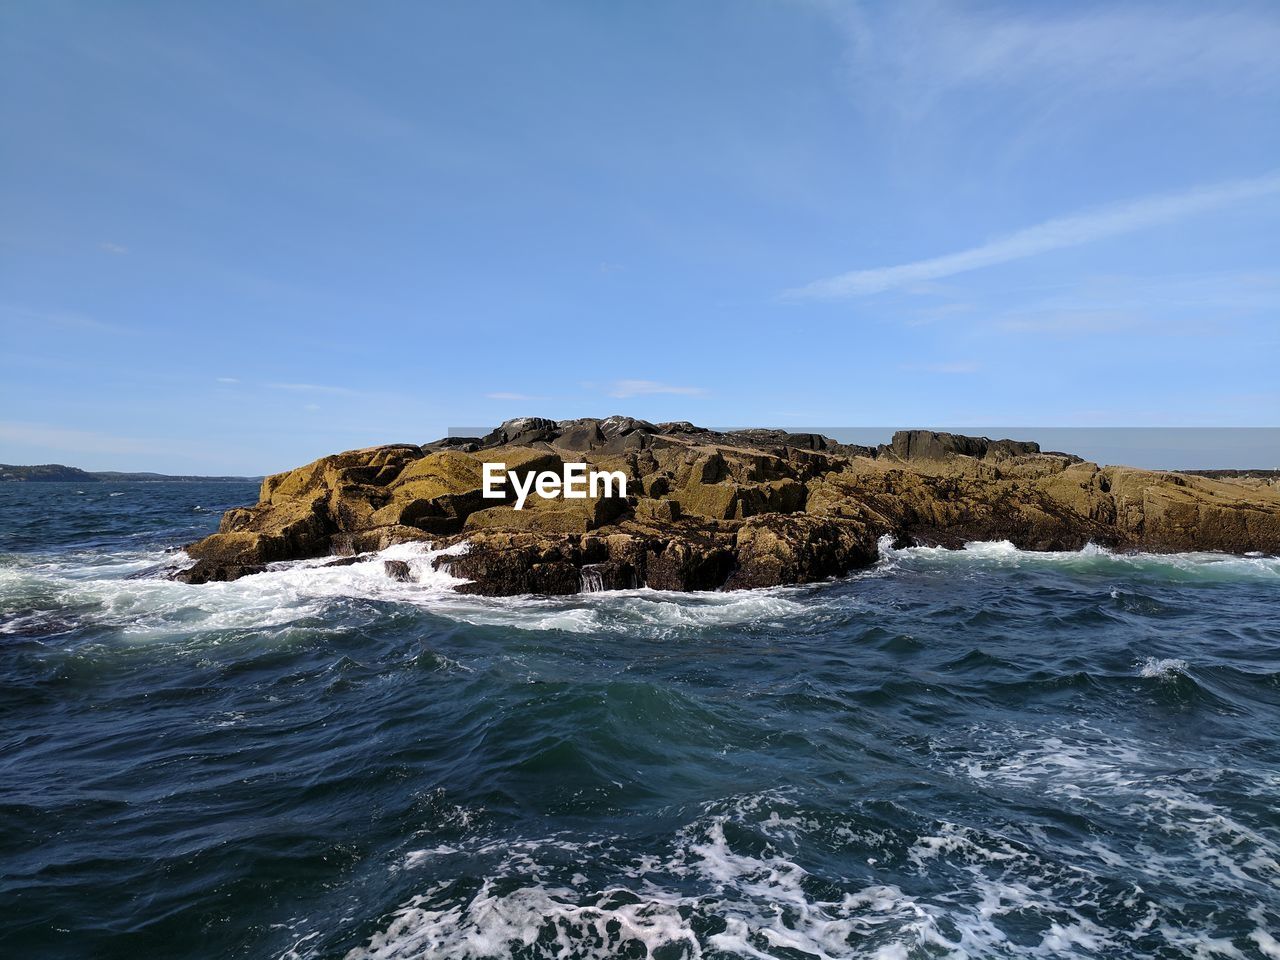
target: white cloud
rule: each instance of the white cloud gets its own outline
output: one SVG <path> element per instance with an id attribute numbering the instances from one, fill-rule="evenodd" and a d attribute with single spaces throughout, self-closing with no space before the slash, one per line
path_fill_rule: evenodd
<path id="1" fill-rule="evenodd" d="M 643 395 L 667 394 L 680 395 L 700 395 L 706 393 L 705 388 L 688 386 L 677 386 L 649 380 L 629 379 L 615 380 L 608 386 L 608 395 L 615 398 L 623 399 Z"/>
<path id="2" fill-rule="evenodd" d="M 513 392 L 491 392 L 484 395 L 487 399 L 513 401 L 535 401 L 544 399 L 546 398 Z"/>
<path id="3" fill-rule="evenodd" d="M 237 384 L 240 382 L 238 378 L 230 377 L 217 377 L 215 382 L 226 384 Z"/>
<path id="4" fill-rule="evenodd" d="M 837 298 L 867 295 L 1029 257 L 1049 251 L 1074 246 L 1170 222 L 1235 203 L 1280 193 L 1280 172 L 1264 176 L 1198 187 L 1179 193 L 1148 197 L 1075 215 L 1053 219 L 972 248 L 955 253 L 894 266 L 857 270 L 819 281 L 786 293 L 789 298 Z"/>
<path id="5" fill-rule="evenodd" d="M 127 247 L 111 242 L 104 241 L 98 244 L 100 250 L 115 255 L 124 255 L 129 252 Z"/>

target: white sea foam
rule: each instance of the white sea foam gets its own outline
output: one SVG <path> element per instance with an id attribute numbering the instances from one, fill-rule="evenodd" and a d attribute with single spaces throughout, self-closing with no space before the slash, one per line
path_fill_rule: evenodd
<path id="1" fill-rule="evenodd" d="M 704 814 L 678 832 L 665 852 L 629 858 L 611 841 L 577 842 L 562 836 L 512 842 L 493 840 L 425 848 L 405 855 L 401 870 L 429 869 L 438 878 L 481 861 L 488 864 L 473 895 L 459 895 L 456 879 L 437 879 L 395 911 L 388 923 L 346 960 L 510 957 L 609 958 L 643 945 L 643 955 L 700 958 L 710 955 L 761 958 L 1044 957 L 1248 956 L 1213 932 L 1187 923 L 1177 908 L 1150 898 L 1136 882 L 1122 889 L 1106 871 L 1131 862 L 1115 855 L 1092 870 L 1088 860 L 1042 836 L 1040 849 L 971 827 L 945 821 L 918 835 L 905 849 L 906 868 L 897 882 L 823 883 L 788 854 L 798 834 L 818 828 L 777 793 L 767 793 L 704 806 Z M 1040 770 L 1089 770 L 1090 764 L 1061 742 L 1036 755 L 1012 759 L 1009 773 L 1020 782 Z M 1274 955 L 1273 913 L 1260 906 L 1249 915 L 1257 927 L 1249 936 L 1267 958 Z M 746 853 L 729 840 L 731 824 L 765 837 L 765 848 Z M 588 861 L 614 875 L 613 881 L 593 884 L 571 865 Z M 1093 778 L 1107 784 L 1123 782 L 1123 773 L 1104 764 L 1093 766 Z M 1026 917 L 1040 918 L 1038 939 L 1027 940 Z M 1241 838 L 1222 835 L 1212 841 L 1228 852 Z M 1125 916 L 1120 925 L 1107 925 L 1104 916 Z M 1011 924 L 1023 926 L 1019 940 L 1011 939 Z"/>
<path id="2" fill-rule="evenodd" d="M 985 567 L 1003 567 L 1050 568 L 1066 573 L 1106 572 L 1113 571 L 1121 575 L 1139 573 L 1191 581 L 1248 580 L 1280 581 L 1280 557 L 1254 554 L 1242 556 L 1210 552 L 1192 552 L 1161 554 L 1142 552 L 1117 552 L 1091 543 L 1077 551 L 1030 551 L 1017 548 L 1009 541 L 970 541 L 960 551 L 939 547 L 916 547 L 894 548 L 889 538 L 882 538 L 879 544 L 881 564 L 896 568 L 906 563 L 921 565 L 967 568 L 979 571 Z"/>
<path id="3" fill-rule="evenodd" d="M 1229 772 L 1213 768 L 1167 771 L 1162 760 L 1140 744 L 1109 736 L 1082 724 L 1047 737 L 1014 729 L 969 731 L 976 741 L 992 743 L 990 750 L 955 762 L 958 773 L 994 786 L 1019 788 L 1091 807 L 1101 805 L 1121 810 L 1143 827 L 1131 849 L 1091 848 L 1086 852 L 1104 862 L 1122 862 L 1152 885 L 1168 881 L 1204 889 L 1206 894 L 1219 895 L 1224 888 L 1238 890 L 1242 896 L 1256 896 L 1258 891 L 1280 887 L 1280 842 L 1223 808 L 1201 798 L 1209 787 Z M 1187 871 L 1188 858 L 1199 864 L 1199 871 Z M 1145 841 L 1146 836 L 1159 837 L 1159 843 Z"/>
<path id="4" fill-rule="evenodd" d="M 411 604 L 462 622 L 527 630 L 585 633 L 616 630 L 663 639 L 719 627 L 782 627 L 827 616 L 846 617 L 861 603 L 856 593 L 809 587 L 729 592 L 673 593 L 647 589 L 612 591 L 557 598 L 481 598 L 455 592 L 460 581 L 434 565 L 440 557 L 467 549 L 461 545 L 442 552 L 423 544 L 401 544 L 343 566 L 326 566 L 331 558 L 274 564 L 265 573 L 230 582 L 189 586 L 145 573 L 174 563 L 174 556 L 161 553 L 100 554 L 18 557 L 0 569 L 0 632 L 21 632 L 44 612 L 69 611 L 138 639 L 202 630 L 275 628 L 318 615 L 336 599 L 359 599 Z M 853 578 L 896 576 L 934 567 L 967 569 L 977 576 L 987 567 L 1050 567 L 1064 573 L 1113 572 L 1118 576 L 1143 575 L 1198 581 L 1280 579 L 1280 559 L 1209 554 L 1116 554 L 1094 546 L 1075 553 L 1037 553 L 1019 550 L 1007 542 L 971 543 L 961 552 L 928 547 L 896 548 L 884 537 L 879 564 Z M 402 560 L 410 566 L 409 582 L 394 581 L 385 574 L 384 560 Z"/>
<path id="5" fill-rule="evenodd" d="M 1158 659 L 1154 657 L 1148 657 L 1140 664 L 1139 675 L 1144 678 L 1172 679 L 1179 675 L 1185 675 L 1189 667 L 1185 660 L 1177 658 L 1170 658 Z"/>
<path id="6" fill-rule="evenodd" d="M 511 844 L 490 844 L 470 852 L 481 856 L 502 847 L 506 854 L 471 899 L 461 903 L 445 896 L 451 882 L 436 884 L 398 909 L 390 923 L 363 948 L 348 953 L 348 960 L 406 960 L 419 957 L 480 958 L 507 957 L 519 948 L 539 957 L 607 958 L 621 954 L 630 940 L 643 945 L 649 956 L 660 949 L 670 956 L 703 957 L 709 951 L 756 958 L 797 955 L 825 958 L 852 956 L 885 958 L 907 956 L 906 949 L 924 944 L 954 948 L 938 931 L 937 918 L 943 909 L 921 903 L 895 886 L 872 884 L 834 900 L 817 899 L 806 892 L 807 870 L 778 853 L 750 855 L 732 850 L 724 831 L 729 815 L 717 814 L 691 825 L 678 835 L 669 857 L 644 857 L 621 866 L 619 874 L 627 883 L 593 888 L 579 872 L 563 883 L 539 880 L 548 869 L 541 856 L 552 851 L 583 857 L 602 854 L 599 845 L 577 844 L 560 838 Z M 705 938 L 698 935 L 699 920 L 718 916 L 724 929 Z M 415 866 L 444 851 L 415 851 L 406 857 L 406 867 Z M 698 888 L 700 893 L 683 892 L 660 881 Z M 513 886 L 513 876 L 526 880 Z"/>
<path id="7" fill-rule="evenodd" d="M 364 598 L 413 601 L 442 596 L 454 597 L 452 587 L 461 581 L 435 569 L 432 560 L 450 551 L 433 551 L 413 544 L 394 547 L 348 566 L 326 567 L 323 560 L 277 564 L 264 573 L 229 582 L 191 586 L 156 576 L 131 577 L 171 561 L 172 557 L 161 553 L 126 556 L 116 563 L 104 564 L 97 558 L 42 561 L 0 568 L 0 593 L 7 609 L 30 605 L 49 611 L 72 610 L 100 625 L 119 628 L 125 637 L 144 638 L 203 629 L 219 630 L 279 627 L 322 612 L 324 605 L 337 598 Z M 382 562 L 387 559 L 405 560 L 410 566 L 412 583 L 400 583 L 387 576 Z"/>
<path id="8" fill-rule="evenodd" d="M 227 583 L 189 585 L 159 577 L 135 576 L 174 563 L 174 556 L 161 553 L 119 555 L 104 563 L 102 555 L 32 559 L 0 569 L 0 631 L 21 629 L 27 617 L 4 617 L 2 610 L 33 606 L 48 611 L 71 609 L 101 625 L 119 628 L 125 636 L 142 639 L 174 632 L 278 627 L 318 615 L 336 599 L 358 599 L 410 604 L 462 622 L 537 631 L 596 632 L 615 628 L 659 637 L 720 626 L 779 623 L 816 613 L 812 599 L 798 599 L 793 588 L 732 592 L 675 593 L 643 589 L 563 597 L 486 598 L 461 594 L 453 589 L 464 581 L 435 566 L 437 559 L 466 552 L 466 544 L 439 551 L 422 543 L 396 545 L 348 564 L 330 567 L 331 558 L 271 564 L 266 572 Z M 409 581 L 401 582 L 388 577 L 384 563 L 392 559 L 409 565 Z"/>
<path id="9" fill-rule="evenodd" d="M 1270 960 L 1280 960 L 1280 943 L 1274 935 L 1272 931 L 1280 931 L 1280 916 L 1273 915 L 1269 916 L 1267 912 L 1261 905 L 1249 911 L 1249 918 L 1256 923 L 1257 927 L 1250 933 L 1250 937 L 1264 956 Z"/>

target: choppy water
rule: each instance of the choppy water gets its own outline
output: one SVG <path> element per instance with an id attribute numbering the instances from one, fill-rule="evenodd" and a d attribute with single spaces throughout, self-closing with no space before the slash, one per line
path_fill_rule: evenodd
<path id="1" fill-rule="evenodd" d="M 148 577 L 170 548 L 212 529 L 222 508 L 255 499 L 247 484 L 0 485 L 0 943 L 9 957 L 881 957 L 1280 957 L 1280 560 L 1196 556 L 1029 555 L 1000 544 L 887 552 L 877 569 L 835 584 L 752 593 L 685 595 L 640 591 L 555 600 L 462 598 L 409 547 L 392 553 L 412 560 L 420 582 L 391 583 L 376 563 L 321 570 L 302 563 L 234 583 L 193 587 Z"/>

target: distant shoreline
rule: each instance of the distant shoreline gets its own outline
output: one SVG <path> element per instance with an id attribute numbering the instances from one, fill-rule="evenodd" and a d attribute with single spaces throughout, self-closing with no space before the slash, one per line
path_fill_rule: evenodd
<path id="1" fill-rule="evenodd" d="M 59 482 L 82 483 L 119 482 L 261 482 L 263 476 L 232 476 L 172 475 L 149 472 L 90 471 L 59 464 L 24 465 L 0 464 L 0 482 Z"/>
<path id="2" fill-rule="evenodd" d="M 1280 479 L 1280 469 L 1198 469 L 1194 470 L 1187 470 L 1171 471 L 1190 475 L 1199 476 L 1215 479 L 1236 478 L 1265 479 Z"/>

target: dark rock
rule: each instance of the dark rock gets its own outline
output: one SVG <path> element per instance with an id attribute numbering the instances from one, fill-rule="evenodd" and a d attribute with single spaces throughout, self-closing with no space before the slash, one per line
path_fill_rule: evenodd
<path id="1" fill-rule="evenodd" d="M 604 562 L 584 564 L 580 567 L 580 592 L 600 592 L 614 590 L 634 589 L 640 585 L 635 569 L 631 564 L 624 561 L 604 561 Z"/>
<path id="2" fill-rule="evenodd" d="M 576 421 L 572 426 L 566 427 L 562 423 L 560 433 L 551 443 L 556 449 L 571 452 L 584 452 L 597 449 L 604 445 L 606 438 L 599 428 L 598 420 Z"/>
<path id="3" fill-rule="evenodd" d="M 319 565 L 325 568 L 349 566 L 364 561 L 369 558 L 362 554 L 358 555 L 346 556 L 331 560 Z"/>
<path id="4" fill-rule="evenodd" d="M 481 437 L 459 437 L 449 436 L 423 446 L 423 451 L 430 451 L 452 449 L 468 452 L 474 452 L 480 449 L 483 441 Z"/>
<path id="5" fill-rule="evenodd" d="M 457 588 L 459 592 L 489 595 L 516 595 L 529 593 L 551 595 L 565 595 L 579 592 L 581 584 L 580 571 L 581 555 L 567 540 L 563 545 L 545 542 L 536 537 L 526 536 L 522 538 L 483 540 L 475 544 L 466 554 L 437 560 L 437 567 L 468 581 Z"/>
<path id="6" fill-rule="evenodd" d="M 809 583 L 842 575 L 855 568 L 869 566 L 878 558 L 877 539 L 880 531 L 850 520 L 804 516 L 764 515 L 747 520 L 737 534 L 736 565 L 726 584 L 729 589 L 765 587 L 788 583 Z"/>
<path id="7" fill-rule="evenodd" d="M 985 437 L 974 437 L 923 430 L 908 430 L 895 433 L 890 446 L 891 452 L 902 460 L 938 460 L 953 455 L 962 455 L 981 459 L 989 455 L 1007 457 L 1031 455 L 1041 453 L 1038 443 L 1007 440 L 993 441 Z"/>
<path id="8" fill-rule="evenodd" d="M 249 564 L 225 564 L 209 560 L 198 560 L 192 567 L 175 572 L 170 579 L 195 585 L 213 582 L 226 582 L 236 580 L 246 576 L 265 572 L 265 566 Z"/>
<path id="9" fill-rule="evenodd" d="M 387 576 L 393 580 L 401 582 L 409 582 L 413 580 L 412 570 L 410 566 L 406 561 L 400 560 L 384 560 L 384 570 Z"/>
<path id="10" fill-rule="evenodd" d="M 656 425 L 656 430 L 659 434 L 666 435 L 674 435 L 707 434 L 711 432 L 706 428 L 696 426 L 687 421 L 663 422 Z"/>
<path id="11" fill-rule="evenodd" d="M 521 417 L 506 421 L 495 430 L 481 440 L 482 448 L 504 445 L 526 446 L 554 439 L 557 435 L 557 425 L 555 421 L 538 417 Z"/>
<path id="12" fill-rule="evenodd" d="M 657 432 L 655 425 L 647 421 L 624 416 L 615 415 L 604 419 L 599 424 L 600 431 L 607 441 L 636 432 L 648 434 L 653 434 Z"/>
<path id="13" fill-rule="evenodd" d="M 671 539 L 660 546 L 651 547 L 646 553 L 644 568 L 645 585 L 654 589 L 680 591 L 717 589 L 724 585 L 734 565 L 734 554 L 731 544 L 701 538 Z"/>

